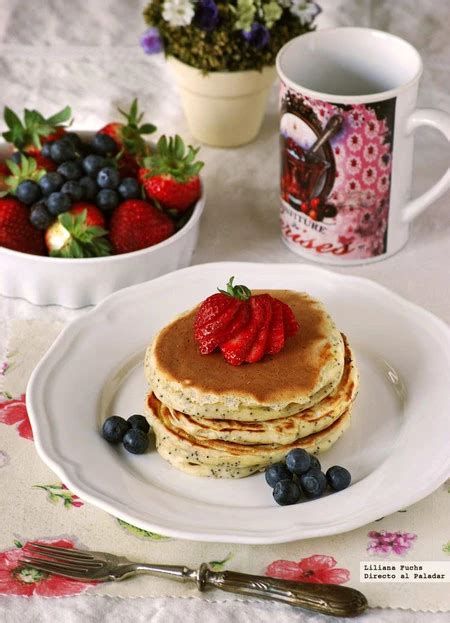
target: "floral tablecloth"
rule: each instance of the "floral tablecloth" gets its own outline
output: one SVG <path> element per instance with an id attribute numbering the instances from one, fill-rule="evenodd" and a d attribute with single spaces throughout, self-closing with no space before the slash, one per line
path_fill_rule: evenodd
<path id="1" fill-rule="evenodd" d="M 29 567 L 20 565 L 19 561 L 30 540 L 56 545 L 104 550 L 138 560 L 171 564 L 179 563 L 195 566 L 206 560 L 213 569 L 235 568 L 240 571 L 299 581 L 351 585 L 365 592 L 372 607 L 386 606 L 433 611 L 450 611 L 450 594 L 440 583 L 416 585 L 411 583 L 360 583 L 360 562 L 364 560 L 383 561 L 450 561 L 450 481 L 420 503 L 346 534 L 272 546 L 252 546 L 198 543 L 172 539 L 140 529 L 85 503 L 67 488 L 40 460 L 33 446 L 33 433 L 28 419 L 24 393 L 28 377 L 35 365 L 62 328 L 62 323 L 16 320 L 8 323 L 6 340 L 7 348 L 1 363 L 0 442 L 0 484 L 3 501 L 8 504 L 7 512 L 3 512 L 0 528 L 0 594 L 55 596 L 64 596 L 82 593 L 127 597 L 150 596 L 196 596 L 195 586 L 159 579 L 150 581 L 145 576 L 123 583 L 89 584 L 44 574 Z M 202 599 L 217 599 L 217 591 L 201 595 Z"/>

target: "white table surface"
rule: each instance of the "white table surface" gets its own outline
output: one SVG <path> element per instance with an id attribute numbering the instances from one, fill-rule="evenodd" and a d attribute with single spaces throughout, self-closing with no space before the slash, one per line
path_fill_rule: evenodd
<path id="1" fill-rule="evenodd" d="M 77 128 L 93 129 L 110 120 L 117 105 L 126 105 L 135 96 L 139 97 L 142 107 L 161 132 L 181 134 L 191 141 L 175 90 L 162 58 L 146 57 L 135 44 L 144 27 L 140 16 L 143 0 L 98 0 L 89 3 L 82 0 L 0 0 L 0 102 L 18 110 L 30 106 L 51 114 L 68 103 L 74 108 Z M 276 93 L 274 89 L 261 133 L 253 144 L 232 151 L 202 147 L 201 155 L 206 164 L 204 171 L 208 200 L 193 263 L 226 260 L 256 261 L 282 263 L 303 261 L 286 249 L 279 238 L 277 197 L 278 151 Z M 0 621 L 79 622 L 104 621 L 151 621 L 168 623 L 182 619 L 184 623 L 203 621 L 230 623 L 289 621 L 325 622 L 331 619 L 268 603 L 202 602 L 190 599 L 148 599 L 128 600 L 82 596 L 59 599 L 0 597 Z M 412 224 L 410 242 L 399 254 L 385 261 L 360 267 L 330 269 L 373 279 L 449 321 L 450 198 L 447 194 Z M 420 104 L 450 109 L 450 97 L 448 93 L 450 56 L 444 24 L 448 3 L 423 1 L 419 9 L 413 0 L 404 0 L 399 3 L 324 0 L 321 25 L 338 24 L 371 25 L 405 36 L 416 45 L 424 56 L 426 68 L 420 96 Z M 419 131 L 413 194 L 426 189 L 448 166 L 448 150 L 442 137 L 430 131 Z M 70 321 L 87 310 L 69 310 L 57 307 L 36 307 L 24 301 L 0 297 L 0 319 L 29 318 Z M 450 615 L 375 609 L 359 619 L 372 622 L 450 622 Z"/>

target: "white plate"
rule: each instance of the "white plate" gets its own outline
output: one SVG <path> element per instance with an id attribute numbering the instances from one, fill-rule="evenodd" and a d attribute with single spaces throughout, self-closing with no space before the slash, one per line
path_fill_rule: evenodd
<path id="1" fill-rule="evenodd" d="M 69 488 L 85 500 L 141 528 L 185 539 L 242 543 L 273 543 L 339 533 L 353 529 L 418 501 L 438 487 L 449 476 L 450 400 L 447 375 L 450 368 L 450 330 L 436 317 L 369 280 L 331 273 L 313 266 L 234 263 L 217 263 L 190 267 L 115 293 L 85 316 L 68 326 L 34 371 L 27 390 L 27 404 L 39 455 Z M 331 450 L 321 457 L 324 468 L 340 463 L 350 469 L 354 481 L 348 489 L 316 500 L 285 507 L 276 506 L 262 474 L 239 480 L 217 480 L 187 476 L 171 467 L 154 451 L 136 457 L 106 443 L 99 434 L 100 423 L 107 415 L 142 413 L 146 390 L 142 364 L 144 350 L 153 335 L 176 314 L 190 307 L 225 284 L 232 274 L 238 282 L 256 288 L 288 288 L 308 292 L 324 302 L 341 330 L 347 334 L 354 349 L 362 380 L 351 427 Z"/>

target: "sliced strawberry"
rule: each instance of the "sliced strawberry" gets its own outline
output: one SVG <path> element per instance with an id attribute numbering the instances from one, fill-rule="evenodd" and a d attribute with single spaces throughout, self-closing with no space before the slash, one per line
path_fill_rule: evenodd
<path id="1" fill-rule="evenodd" d="M 194 323 L 194 336 L 201 354 L 209 354 L 219 347 L 226 361 L 231 365 L 238 366 L 244 362 L 253 363 L 260 361 L 267 354 L 274 355 L 283 348 L 286 338 L 295 334 L 299 328 L 298 323 L 290 307 L 283 302 L 267 294 L 252 295 L 251 290 L 244 285 L 234 285 L 232 276 L 224 290 L 219 289 L 219 293 L 209 297 L 199 306 Z"/>
<path id="2" fill-rule="evenodd" d="M 290 307 L 286 304 L 282 302 L 283 314 L 283 318 L 285 333 L 286 337 L 291 337 L 297 332 L 299 328 L 299 324 L 293 312 Z"/>
<path id="3" fill-rule="evenodd" d="M 195 329 L 206 326 L 221 316 L 221 315 L 227 308 L 233 304 L 233 298 L 225 296 L 221 293 L 217 293 L 204 300 L 197 312 L 195 320 Z"/>
<path id="4" fill-rule="evenodd" d="M 254 304 L 259 306 L 261 310 L 262 319 L 254 340 L 249 352 L 246 357 L 245 362 L 252 363 L 259 361 L 265 355 L 272 315 L 272 297 L 266 294 L 254 296 Z"/>
<path id="5" fill-rule="evenodd" d="M 232 322 L 240 307 L 241 301 L 222 294 L 212 295 L 220 298 L 206 306 L 206 317 L 211 318 L 206 322 L 201 322 L 202 317 L 200 314 L 200 321 L 195 323 L 195 338 L 199 344 L 199 349 L 201 354 L 208 354 L 214 351 L 223 336 L 228 324 Z M 217 312 L 214 316 L 210 316 L 213 309 Z M 208 307 L 211 307 L 210 311 Z"/>
<path id="6" fill-rule="evenodd" d="M 221 335 L 217 335 L 217 337 L 220 341 L 219 340 L 219 345 L 235 336 L 239 331 L 241 331 L 248 322 L 250 318 L 250 304 L 246 301 L 240 301 L 241 305 L 238 310 L 238 311 L 232 320 L 225 328 Z"/>
<path id="7" fill-rule="evenodd" d="M 249 299 L 250 311 L 250 319 L 241 331 L 237 333 L 234 337 L 221 344 L 220 348 L 227 362 L 235 366 L 239 365 L 244 362 L 246 357 L 250 350 L 257 334 L 264 320 L 264 306 L 259 302 L 258 297 L 252 297 Z"/>
<path id="8" fill-rule="evenodd" d="M 272 355 L 281 351 L 285 343 L 285 331 L 283 319 L 283 303 L 277 299 L 272 299 L 272 314 L 271 323 L 269 331 L 269 335 L 266 346 L 266 353 Z"/>

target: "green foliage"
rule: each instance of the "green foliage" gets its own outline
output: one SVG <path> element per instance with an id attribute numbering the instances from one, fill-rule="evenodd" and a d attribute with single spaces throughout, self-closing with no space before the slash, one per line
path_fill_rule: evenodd
<path id="1" fill-rule="evenodd" d="M 145 113 L 139 112 L 137 98 L 135 98 L 130 107 L 129 111 L 125 111 L 119 108 L 119 112 L 124 118 L 126 122 L 121 128 L 120 133 L 123 146 L 125 150 L 133 154 L 144 155 L 147 153 L 147 145 L 142 136 L 150 134 L 156 131 L 157 127 L 150 123 L 141 124 Z M 119 152 L 118 159 L 123 155 L 123 152 Z"/>
<path id="2" fill-rule="evenodd" d="M 233 2 L 218 1 L 220 20 L 219 26 L 209 33 L 193 25 L 178 27 L 172 26 L 162 18 L 163 0 L 152 0 L 144 10 L 144 17 L 147 25 L 157 27 L 163 41 L 166 55 L 174 56 L 181 61 L 204 72 L 218 71 L 260 70 L 265 66 L 274 65 L 276 56 L 280 48 L 290 39 L 315 29 L 310 25 L 305 26 L 287 9 L 281 9 L 281 16 L 276 20 L 277 10 L 273 1 L 263 6 L 264 16 L 270 29 L 270 41 L 266 47 L 259 49 L 250 44 L 243 38 L 241 29 L 249 28 L 254 18 L 253 3 L 246 0 L 237 0 Z"/>
<path id="3" fill-rule="evenodd" d="M 5 105 L 4 112 L 4 120 L 8 128 L 2 135 L 5 141 L 12 143 L 20 150 L 32 145 L 40 149 L 42 146 L 41 137 L 45 137 L 53 133 L 59 127 L 70 120 L 71 116 L 71 109 L 68 105 L 62 110 L 46 119 L 42 114 L 35 110 L 24 109 L 24 121 L 22 122 L 17 114 Z"/>
<path id="4" fill-rule="evenodd" d="M 186 148 L 182 139 L 179 135 L 167 138 L 164 134 L 159 140 L 154 153 L 143 161 L 144 167 L 150 170 L 152 176 L 159 175 L 168 174 L 181 183 L 198 174 L 204 165 L 202 161 L 195 161 L 199 148 L 195 149 L 190 145 Z"/>

